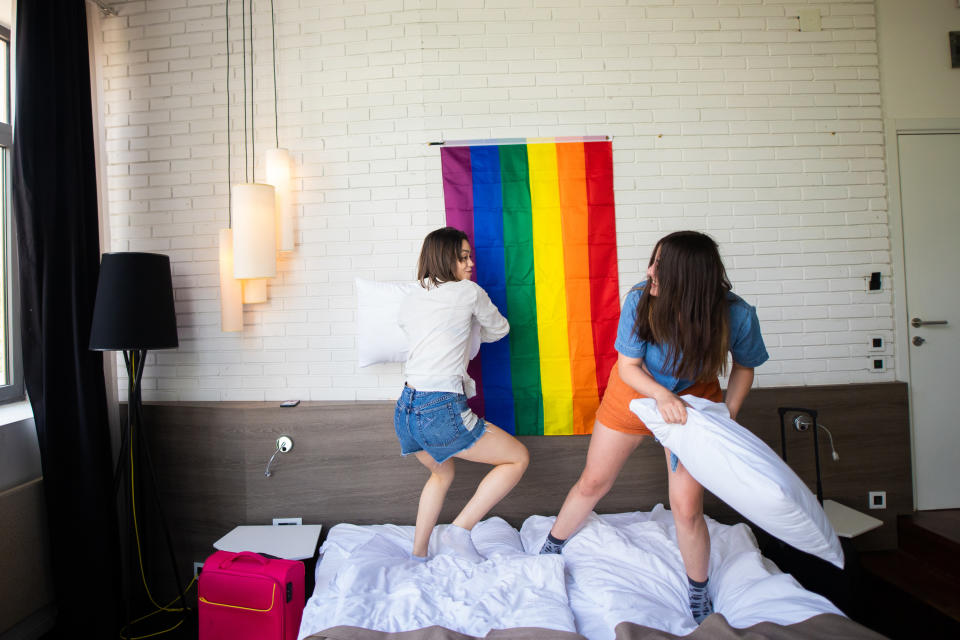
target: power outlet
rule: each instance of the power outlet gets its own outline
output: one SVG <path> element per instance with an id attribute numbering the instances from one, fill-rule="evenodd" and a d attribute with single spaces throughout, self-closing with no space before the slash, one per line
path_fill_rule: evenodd
<path id="1" fill-rule="evenodd" d="M 886 509 L 886 491 L 870 491 L 868 494 L 868 505 L 869 509 Z"/>
<path id="2" fill-rule="evenodd" d="M 203 570 L 204 562 L 193 562 L 193 576 L 196 580 L 202 571 Z"/>
<path id="3" fill-rule="evenodd" d="M 272 521 L 273 526 L 281 526 L 298 525 L 302 525 L 302 517 L 288 517 L 284 518 L 273 518 Z"/>

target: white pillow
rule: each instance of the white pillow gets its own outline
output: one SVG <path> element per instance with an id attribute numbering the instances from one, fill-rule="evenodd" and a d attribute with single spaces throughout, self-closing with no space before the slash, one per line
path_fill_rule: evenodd
<path id="1" fill-rule="evenodd" d="M 842 569 L 844 560 L 839 540 L 821 506 L 806 485 L 774 451 L 752 433 L 732 420 L 725 404 L 712 402 L 686 394 L 682 399 L 688 403 L 686 425 L 664 423 L 653 399 L 639 399 L 631 401 L 630 408 L 648 427 L 663 445 L 677 455 L 691 475 L 703 486 L 738 512 L 774 536 L 798 549 L 819 557 Z"/>
<path id="2" fill-rule="evenodd" d="M 404 298 L 420 286 L 416 283 L 386 283 L 356 278 L 357 294 L 358 363 L 361 368 L 374 364 L 393 362 L 405 362 L 408 354 L 407 334 L 399 327 L 398 317 L 400 306 Z M 473 359 L 479 351 L 481 342 L 479 325 L 475 318 L 471 328 L 469 359 Z"/>
<path id="3" fill-rule="evenodd" d="M 398 321 L 398 313 L 403 299 L 419 285 L 415 283 L 385 283 L 356 278 L 357 294 L 358 362 L 360 367 L 381 363 L 406 361 L 408 348 L 406 335 L 400 327 Z"/>

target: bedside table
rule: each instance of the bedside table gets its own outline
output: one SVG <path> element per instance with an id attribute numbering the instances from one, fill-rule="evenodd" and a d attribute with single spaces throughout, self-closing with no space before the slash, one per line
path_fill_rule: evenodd
<path id="1" fill-rule="evenodd" d="M 822 506 L 826 516 L 839 537 L 851 538 L 881 526 L 883 521 L 846 506 L 833 500 L 828 499 L 823 501 Z"/>
<path id="2" fill-rule="evenodd" d="M 212 544 L 215 549 L 233 552 L 250 551 L 285 559 L 298 560 L 312 559 L 316 553 L 318 539 L 323 525 L 240 525 Z"/>
<path id="3" fill-rule="evenodd" d="M 305 595 L 308 600 L 312 594 L 315 583 L 316 556 L 318 541 L 323 525 L 242 525 L 236 527 L 213 544 L 214 549 L 233 552 L 250 551 L 279 558 L 302 561 L 305 566 Z"/>

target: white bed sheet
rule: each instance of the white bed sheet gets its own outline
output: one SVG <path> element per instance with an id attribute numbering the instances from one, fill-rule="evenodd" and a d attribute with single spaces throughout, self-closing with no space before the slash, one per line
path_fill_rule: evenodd
<path id="1" fill-rule="evenodd" d="M 444 526 L 437 527 L 431 539 L 429 562 L 421 563 L 410 560 L 414 527 L 384 525 L 362 526 L 340 524 L 332 528 L 321 550 L 322 558 L 317 567 L 315 591 L 305 606 L 298 639 L 334 626 L 347 625 L 392 632 L 406 631 L 436 625 L 474 636 L 484 636 L 492 629 L 531 627 L 574 632 L 575 626 L 565 589 L 563 559 L 558 556 L 538 556 L 524 553 L 518 532 L 500 518 L 492 518 L 478 524 L 472 532 L 475 545 L 486 560 L 476 564 L 458 556 L 436 554 L 435 541 Z"/>
<path id="2" fill-rule="evenodd" d="M 686 576 L 676 539 L 672 513 L 658 504 L 652 511 L 597 516 L 593 513 L 577 534 L 570 539 L 563 552 L 566 563 L 568 597 L 575 615 L 578 632 L 592 640 L 612 640 L 616 624 L 624 620 L 685 636 L 697 627 L 688 608 Z M 844 614 L 825 598 L 806 590 L 792 576 L 780 572 L 775 565 L 761 556 L 750 528 L 746 524 L 724 525 L 707 518 L 711 539 L 710 580 L 708 588 L 716 611 L 723 614 L 732 627 L 744 628 L 766 620 L 784 625 L 796 623 L 822 613 Z M 524 522 L 520 535 L 526 549 L 539 549 L 554 521 L 554 517 L 532 516 Z"/>
<path id="3" fill-rule="evenodd" d="M 555 518 L 531 515 L 518 532 L 498 517 L 483 521 L 472 532 L 474 544 L 487 561 L 475 565 L 461 558 L 436 554 L 434 543 L 443 526 L 437 528 L 431 540 L 429 563 L 413 563 L 408 557 L 412 546 L 413 526 L 339 524 L 329 531 L 316 572 L 316 588 L 304 611 L 299 638 L 342 624 L 384 631 L 401 631 L 437 625 L 482 638 L 490 630 L 525 626 L 578 632 L 591 640 L 612 640 L 616 625 L 624 620 L 685 636 L 697 627 L 688 610 L 685 572 L 676 542 L 672 514 L 659 504 L 652 511 L 590 516 L 582 529 L 567 544 L 562 555 L 536 556 Z M 807 590 L 761 555 L 748 525 L 723 525 L 707 518 L 711 539 L 710 593 L 716 610 L 734 627 L 743 628 L 766 620 L 787 626 L 822 613 L 844 614 L 826 599 Z"/>

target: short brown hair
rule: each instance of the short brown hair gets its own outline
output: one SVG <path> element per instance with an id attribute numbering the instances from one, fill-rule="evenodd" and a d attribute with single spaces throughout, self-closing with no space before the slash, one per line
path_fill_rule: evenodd
<path id="1" fill-rule="evenodd" d="M 444 227 L 429 233 L 424 240 L 418 263 L 418 279 L 425 288 L 427 279 L 435 285 L 444 282 L 457 281 L 456 271 L 459 260 L 463 241 L 469 239 L 465 232 L 452 227 Z"/>

